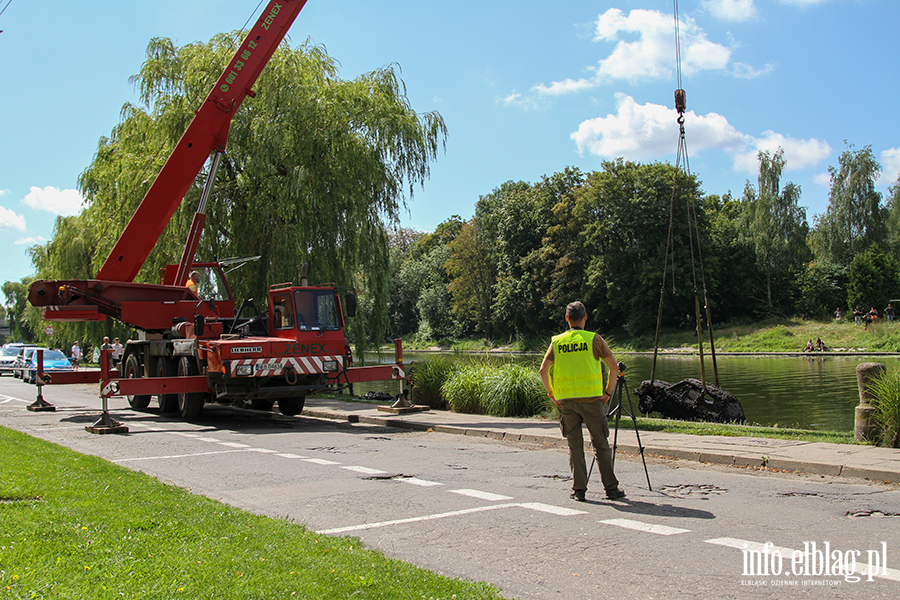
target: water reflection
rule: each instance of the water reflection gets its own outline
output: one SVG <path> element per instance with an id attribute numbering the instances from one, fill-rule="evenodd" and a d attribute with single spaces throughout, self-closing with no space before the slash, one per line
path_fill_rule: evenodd
<path id="1" fill-rule="evenodd" d="M 820 430 L 853 431 L 854 407 L 858 404 L 856 365 L 866 362 L 881 362 L 889 369 L 900 368 L 900 356 L 827 356 L 811 354 L 806 356 L 718 356 L 719 385 L 739 398 L 750 424 L 792 426 Z M 700 357 L 663 355 L 658 358 L 656 378 L 673 383 L 689 377 L 700 379 Z M 652 355 L 619 353 L 616 358 L 626 364 L 629 388 L 633 390 L 644 380 L 651 377 Z M 541 357 L 537 355 L 492 357 L 492 361 L 514 360 L 538 366 Z M 403 355 L 406 363 L 427 358 L 433 354 L 408 352 Z M 705 364 L 707 382 L 715 382 L 711 361 L 707 356 Z M 380 390 L 379 386 L 390 386 L 391 382 L 380 382 L 367 389 Z M 461 360 L 472 359 L 467 355 L 449 355 Z M 397 392 L 390 387 L 384 387 L 384 391 Z M 386 355 L 383 360 L 390 363 L 391 357 Z"/>

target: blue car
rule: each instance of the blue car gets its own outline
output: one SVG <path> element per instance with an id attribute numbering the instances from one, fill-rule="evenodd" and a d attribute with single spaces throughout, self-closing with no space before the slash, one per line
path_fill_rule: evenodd
<path id="1" fill-rule="evenodd" d="M 72 371 L 73 367 L 68 358 L 60 350 L 43 350 L 43 371 L 50 374 L 54 371 Z M 23 379 L 26 382 L 35 383 L 37 370 L 37 351 L 32 351 L 26 359 L 26 364 Z"/>

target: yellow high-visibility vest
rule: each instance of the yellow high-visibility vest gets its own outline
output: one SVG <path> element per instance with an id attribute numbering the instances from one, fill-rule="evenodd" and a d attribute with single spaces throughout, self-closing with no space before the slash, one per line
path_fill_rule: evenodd
<path id="1" fill-rule="evenodd" d="M 605 392 L 601 364 L 593 355 L 593 341 L 595 333 L 577 329 L 571 329 L 564 333 L 553 337 L 552 342 L 554 357 L 553 367 L 551 375 L 551 386 L 556 400 L 591 398 L 602 396 Z"/>

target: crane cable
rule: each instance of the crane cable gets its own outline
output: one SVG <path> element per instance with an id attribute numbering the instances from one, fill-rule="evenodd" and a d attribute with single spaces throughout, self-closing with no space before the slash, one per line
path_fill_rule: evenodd
<path id="1" fill-rule="evenodd" d="M 669 227 L 660 294 L 651 377 L 651 387 L 655 379 L 667 272 L 671 256 L 673 295 L 675 294 L 674 227 L 675 200 L 678 183 L 678 174 L 684 161 L 684 171 L 689 178 L 690 171 L 684 123 L 684 113 L 686 109 L 686 94 L 682 86 L 681 52 L 680 45 L 680 29 L 677 0 L 673 0 L 674 16 L 677 88 L 675 91 L 675 107 L 678 114 L 679 136 L 669 217 Z M 703 349 L 702 321 L 697 273 L 697 262 L 699 262 L 701 283 L 715 380 L 717 387 L 719 382 L 713 338 L 712 325 L 700 240 L 700 233 L 696 205 L 688 199 L 687 206 L 691 261 L 693 282 L 702 386 L 706 389 L 706 382 Z M 694 245 L 696 240 L 696 255 Z"/>

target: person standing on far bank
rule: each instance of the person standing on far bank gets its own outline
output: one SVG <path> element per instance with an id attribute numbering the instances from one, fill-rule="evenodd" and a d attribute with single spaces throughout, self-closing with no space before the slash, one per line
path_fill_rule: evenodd
<path id="1" fill-rule="evenodd" d="M 584 503 L 588 477 L 585 456 L 582 423 L 588 428 L 607 498 L 617 499 L 625 496 L 614 473 L 611 450 L 608 442 L 609 428 L 606 415 L 607 405 L 614 390 L 619 371 L 618 364 L 604 339 L 599 334 L 583 330 L 588 316 L 583 302 L 575 301 L 567 306 L 565 318 L 570 328 L 567 332 L 554 336 L 540 367 L 540 373 L 543 384 L 551 399 L 559 409 L 562 434 L 568 442 L 573 480 L 573 491 L 570 497 Z M 600 360 L 606 363 L 609 369 L 609 380 L 604 382 Z"/>

